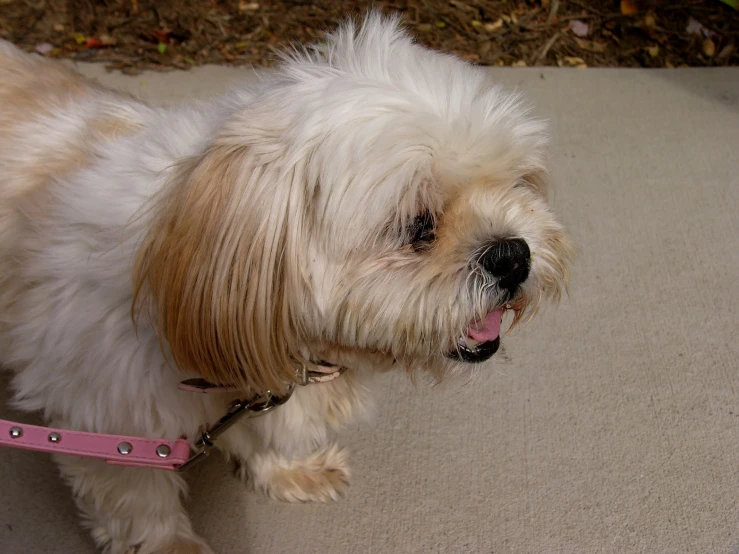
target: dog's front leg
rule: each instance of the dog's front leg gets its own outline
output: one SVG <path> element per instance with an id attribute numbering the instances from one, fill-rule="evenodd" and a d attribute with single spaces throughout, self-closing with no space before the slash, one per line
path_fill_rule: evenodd
<path id="1" fill-rule="evenodd" d="M 91 530 L 93 537 L 105 554 L 213 554 L 212 550 L 194 532 L 181 503 L 181 495 L 187 487 L 181 477 L 173 472 L 156 469 L 111 466 L 102 461 L 68 456 L 55 456 L 62 474 L 71 486 L 85 524 Z"/>
<path id="2" fill-rule="evenodd" d="M 335 500 L 345 492 L 349 483 L 348 455 L 329 438 L 330 430 L 341 426 L 367 410 L 366 391 L 350 378 L 342 377 L 335 382 L 299 387 L 288 402 L 265 415 L 239 424 L 227 432 L 220 442 L 225 449 L 238 463 L 237 475 L 256 489 L 276 499 L 295 502 Z"/>

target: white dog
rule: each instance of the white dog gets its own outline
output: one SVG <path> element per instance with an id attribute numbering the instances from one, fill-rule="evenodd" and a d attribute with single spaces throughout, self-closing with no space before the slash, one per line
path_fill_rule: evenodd
<path id="1" fill-rule="evenodd" d="M 0 363 L 13 371 L 14 403 L 24 411 L 42 410 L 48 424 L 64 429 L 194 441 L 205 426 L 222 416 L 233 399 L 257 395 L 285 396 L 301 378 L 301 368 L 322 372 L 329 363 L 347 370 L 334 381 L 297 387 L 291 399 L 262 417 L 239 421 L 218 439 L 218 446 L 241 464 L 241 475 L 254 487 L 282 500 L 333 500 L 346 489 L 349 473 L 346 456 L 331 440 L 329 431 L 370 410 L 369 383 L 379 370 L 426 371 L 436 378 L 471 371 L 499 349 L 501 317 L 511 308 L 515 320 L 533 312 L 543 298 L 557 298 L 565 286 L 572 248 L 546 201 L 547 183 L 545 125 L 529 116 L 519 99 L 491 83 L 484 70 L 414 44 L 395 21 L 372 13 L 360 27 L 348 22 L 318 45 L 285 55 L 279 68 L 213 102 L 159 109 L 86 81 L 61 66 L 0 42 Z M 185 485 L 179 472 L 113 466 L 92 458 L 55 456 L 96 542 L 108 553 L 208 553 L 211 549 L 194 533 L 180 501 Z M 189 377 L 238 390 L 202 395 L 177 389 Z"/>

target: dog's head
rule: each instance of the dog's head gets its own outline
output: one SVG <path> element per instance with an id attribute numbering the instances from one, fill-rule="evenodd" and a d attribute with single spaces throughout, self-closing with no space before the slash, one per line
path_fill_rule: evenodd
<path id="1" fill-rule="evenodd" d="M 534 311 L 544 297 L 557 298 L 566 283 L 572 248 L 546 201 L 549 180 L 545 160 L 545 125 L 530 117 L 518 98 L 492 85 L 484 70 L 413 44 L 394 19 L 371 15 L 359 29 L 349 22 L 316 47 L 287 55 L 278 71 L 251 91 L 232 94 L 224 104 L 224 120 L 202 153 L 184 162 L 161 197 L 138 257 L 135 275 L 140 299 L 150 299 L 156 321 L 177 364 L 212 379 L 263 391 L 295 378 L 294 369 L 309 359 L 336 361 L 372 359 L 374 363 L 428 370 L 437 377 L 488 359 L 498 350 L 502 314 L 510 308 L 517 318 Z"/>

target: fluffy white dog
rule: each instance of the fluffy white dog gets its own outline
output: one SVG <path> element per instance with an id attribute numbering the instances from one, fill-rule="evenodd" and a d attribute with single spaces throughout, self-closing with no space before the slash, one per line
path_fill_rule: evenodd
<path id="1" fill-rule="evenodd" d="M 331 382 L 299 387 L 285 404 L 262 417 L 240 421 L 220 438 L 217 445 L 242 464 L 240 473 L 252 486 L 282 500 L 333 500 L 347 488 L 347 457 L 331 440 L 329 431 L 370 410 L 371 377 L 384 370 L 427 371 L 437 379 L 452 373 L 469 373 L 499 349 L 501 317 L 511 308 L 515 320 L 534 311 L 542 299 L 558 297 L 566 283 L 572 248 L 548 205 L 545 124 L 530 117 L 518 97 L 504 92 L 479 68 L 415 45 L 394 20 L 371 14 L 359 27 L 348 22 L 317 46 L 285 55 L 278 70 L 208 103 L 161 109 L 86 81 L 60 65 L 0 44 L 0 363 L 13 371 L 14 402 L 25 411 L 41 410 L 49 424 L 65 429 L 195 441 L 203 427 L 222 416 L 233 399 L 266 393 L 282 395 L 301 378 L 301 368 L 329 363 L 347 370 Z M 179 472 L 114 466 L 90 458 L 56 456 L 96 542 L 109 553 L 207 553 L 212 551 L 194 532 L 179 500 L 185 484 Z M 177 390 L 180 380 L 196 378 L 237 388 L 238 392 L 198 394 Z"/>

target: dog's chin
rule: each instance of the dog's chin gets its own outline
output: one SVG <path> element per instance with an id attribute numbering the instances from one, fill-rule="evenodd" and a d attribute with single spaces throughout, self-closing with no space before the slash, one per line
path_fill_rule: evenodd
<path id="1" fill-rule="evenodd" d="M 468 363 L 480 363 L 488 360 L 498 351 L 500 344 L 500 337 L 496 337 L 495 339 L 477 344 L 473 346 L 462 342 L 458 343 L 456 348 L 445 355 L 452 360 Z"/>
<path id="2" fill-rule="evenodd" d="M 500 332 L 503 310 L 499 309 L 488 313 L 484 319 L 472 323 L 453 349 L 446 354 L 447 358 L 466 363 L 479 363 L 487 361 L 498 351 L 500 344 Z"/>

